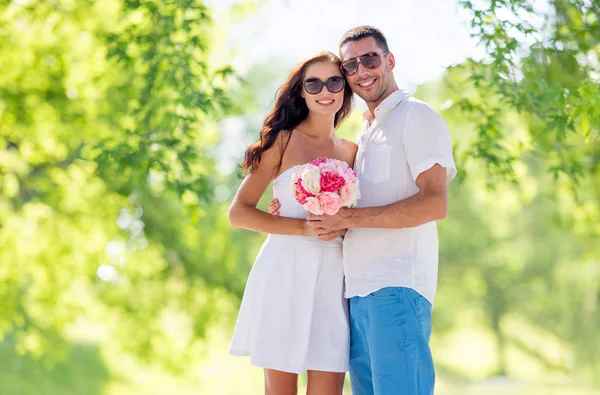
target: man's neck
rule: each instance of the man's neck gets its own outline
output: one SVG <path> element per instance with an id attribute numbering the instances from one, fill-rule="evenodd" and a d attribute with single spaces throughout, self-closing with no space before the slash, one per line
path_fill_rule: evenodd
<path id="1" fill-rule="evenodd" d="M 392 86 L 390 86 L 378 100 L 373 102 L 368 102 L 367 105 L 369 111 L 371 116 L 371 119 L 374 119 L 375 115 L 375 109 L 391 94 L 399 89 L 396 83 L 394 82 Z"/>

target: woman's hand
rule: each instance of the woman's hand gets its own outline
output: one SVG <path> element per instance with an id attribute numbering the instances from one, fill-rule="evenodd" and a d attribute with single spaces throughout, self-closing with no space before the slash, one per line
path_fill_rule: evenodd
<path id="1" fill-rule="evenodd" d="M 277 198 L 274 198 L 269 204 L 269 213 L 273 215 L 279 215 L 280 204 Z"/>
<path id="2" fill-rule="evenodd" d="M 336 239 L 339 237 L 344 237 L 348 229 L 341 229 L 329 231 L 324 228 L 311 225 L 306 220 L 304 227 L 304 235 L 309 236 L 317 236 L 322 241 L 331 241 Z M 278 199 L 274 198 L 269 204 L 269 213 L 278 216 L 279 214 L 279 210 L 281 206 Z"/>
<path id="3" fill-rule="evenodd" d="M 318 238 L 323 241 L 330 241 L 338 238 L 339 237 L 344 237 L 347 231 L 347 229 L 340 229 L 342 230 L 337 230 L 326 233 L 318 234 Z"/>

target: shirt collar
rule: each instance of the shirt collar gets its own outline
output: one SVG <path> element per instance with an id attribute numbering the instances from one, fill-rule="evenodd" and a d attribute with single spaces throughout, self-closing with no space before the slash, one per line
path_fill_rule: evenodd
<path id="1" fill-rule="evenodd" d="M 405 90 L 399 89 L 389 95 L 376 107 L 375 112 L 375 117 L 383 115 L 394 109 L 405 99 L 410 96 L 411 96 L 409 92 Z M 369 109 L 363 113 L 363 120 L 364 120 L 370 123 L 372 120 L 371 115 Z"/>

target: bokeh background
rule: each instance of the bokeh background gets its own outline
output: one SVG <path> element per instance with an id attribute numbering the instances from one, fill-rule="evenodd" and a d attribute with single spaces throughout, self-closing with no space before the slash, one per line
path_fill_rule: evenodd
<path id="1" fill-rule="evenodd" d="M 0 395 L 39 395 L 262 394 L 262 372 L 244 359 L 227 356 L 228 344 L 248 273 L 264 235 L 229 228 L 226 211 L 240 181 L 237 164 L 245 147 L 255 139 L 276 91 L 294 64 L 320 50 L 337 51 L 337 42 L 345 30 L 365 23 L 382 29 L 397 60 L 396 77 L 400 85 L 435 107 L 450 125 L 460 175 L 450 186 L 450 213 L 439 225 L 441 258 L 432 343 L 438 375 L 437 395 L 471 394 L 600 395 L 600 2 L 596 0 L 400 0 L 0 0 Z M 340 127 L 339 134 L 352 139 L 360 129 L 363 106 L 359 101 L 352 116 Z"/>

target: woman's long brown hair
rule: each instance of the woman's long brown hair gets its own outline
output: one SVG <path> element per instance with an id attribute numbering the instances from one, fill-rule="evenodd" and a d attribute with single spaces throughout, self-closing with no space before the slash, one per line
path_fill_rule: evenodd
<path id="1" fill-rule="evenodd" d="M 321 52 L 297 65 L 292 71 L 285 82 L 278 91 L 274 108 L 267 114 L 258 140 L 248 147 L 244 155 L 244 160 L 240 167 L 250 173 L 259 165 L 263 153 L 274 145 L 280 133 L 285 132 L 289 133 L 286 144 L 282 146 L 279 166 L 281 166 L 284 151 L 291 136 L 292 130 L 300 124 L 308 115 L 309 111 L 305 101 L 301 95 L 302 85 L 306 70 L 310 65 L 318 62 L 327 61 L 341 67 L 341 60 L 334 54 L 330 52 Z M 342 106 L 335 116 L 334 121 L 334 129 L 352 112 L 353 93 L 346 81 Z M 342 79 L 346 77 L 342 74 Z"/>

